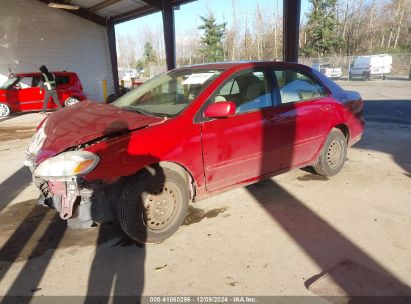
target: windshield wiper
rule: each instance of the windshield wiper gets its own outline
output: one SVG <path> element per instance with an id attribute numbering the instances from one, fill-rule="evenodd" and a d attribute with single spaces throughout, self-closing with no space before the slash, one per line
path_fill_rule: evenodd
<path id="1" fill-rule="evenodd" d="M 130 106 L 126 107 L 121 107 L 121 109 L 129 110 L 130 111 L 140 113 L 138 114 L 151 115 L 146 111 Z"/>
<path id="2" fill-rule="evenodd" d="M 156 112 L 155 115 L 158 116 L 170 118 L 174 117 L 177 115 L 165 113 L 160 113 Z"/>
<path id="3" fill-rule="evenodd" d="M 169 114 L 153 112 L 148 111 L 137 108 L 130 106 L 127 107 L 122 107 L 122 109 L 123 109 L 139 113 L 140 114 L 156 117 L 160 117 L 158 116 L 165 117 L 173 117 Z"/>

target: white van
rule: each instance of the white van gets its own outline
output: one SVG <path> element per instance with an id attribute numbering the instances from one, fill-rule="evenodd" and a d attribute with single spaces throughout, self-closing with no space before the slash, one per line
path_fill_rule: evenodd
<path id="1" fill-rule="evenodd" d="M 387 74 L 391 74 L 392 68 L 392 55 L 382 54 L 381 55 L 361 56 L 354 59 L 350 66 L 349 79 L 355 78 L 356 77 L 360 77 L 364 80 L 372 78 L 377 78 L 385 79 Z"/>

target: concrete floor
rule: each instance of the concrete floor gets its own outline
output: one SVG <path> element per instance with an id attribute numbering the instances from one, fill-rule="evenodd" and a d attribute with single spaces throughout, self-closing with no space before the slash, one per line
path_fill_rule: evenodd
<path id="1" fill-rule="evenodd" d="M 296 170 L 256 184 L 228 192 L 197 203 L 191 206 L 185 223 L 174 236 L 160 244 L 140 247 L 124 238 L 116 225 L 105 225 L 87 230 L 68 230 L 53 210 L 35 206 L 37 191 L 31 184 L 30 170 L 22 167 L 24 152 L 32 127 L 40 118 L 40 114 L 27 114 L 0 122 L 0 295 L 24 295 L 30 297 L 53 295 L 183 295 L 320 296 L 308 299 L 321 303 L 346 303 L 348 298 L 334 298 L 329 296 L 377 295 L 398 296 L 411 295 L 411 157 L 411 124 L 381 123 L 369 122 L 363 140 L 349 150 L 348 159 L 341 173 L 329 180 L 302 170 Z M 356 90 L 364 89 L 363 97 L 376 93 L 369 86 L 379 87 L 377 81 L 367 83 L 359 82 L 343 83 L 347 88 L 353 84 Z M 399 99 L 411 101 L 408 82 L 404 82 L 405 87 L 393 90 Z M 404 298 L 394 298 L 404 304 Z"/>

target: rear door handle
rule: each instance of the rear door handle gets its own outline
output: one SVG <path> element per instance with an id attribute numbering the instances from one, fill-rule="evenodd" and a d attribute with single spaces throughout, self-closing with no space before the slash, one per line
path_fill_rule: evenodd
<path id="1" fill-rule="evenodd" d="M 282 115 L 278 115 L 279 114 L 275 115 L 272 115 L 270 118 L 270 122 L 274 123 L 278 123 L 283 121 L 284 119 Z"/>
<path id="2" fill-rule="evenodd" d="M 332 108 L 332 106 L 330 105 L 325 105 L 323 106 L 322 106 L 321 110 L 326 111 L 326 112 L 331 110 Z"/>

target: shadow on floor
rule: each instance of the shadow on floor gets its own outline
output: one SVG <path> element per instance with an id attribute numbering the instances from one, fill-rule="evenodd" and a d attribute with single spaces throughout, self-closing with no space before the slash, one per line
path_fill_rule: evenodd
<path id="1" fill-rule="evenodd" d="M 141 294 L 143 288 L 144 268 L 144 262 L 145 250 L 141 245 L 129 239 L 117 224 L 106 224 L 86 230 L 67 230 L 65 221 L 61 220 L 54 210 L 44 207 L 35 205 L 35 199 L 10 206 L 7 210 L 0 214 L 0 228 L 3 234 L 10 234 L 9 238 L 0 251 L 0 280 L 2 280 L 8 271 L 20 263 L 25 263 L 18 275 L 11 285 L 1 303 L 28 303 L 36 296 L 41 295 L 42 289 L 40 283 L 55 254 L 55 249 L 64 250 L 63 248 L 92 246 L 97 238 L 96 253 L 91 267 L 88 294 L 85 303 L 105 303 L 110 300 L 109 296 L 111 291 L 119 295 L 128 295 L 132 289 L 134 295 Z M 64 264 L 60 274 L 75 277 L 76 273 L 72 270 L 79 266 L 71 268 L 70 265 Z M 52 292 L 58 295 L 65 295 L 65 290 Z M 80 259 L 77 263 L 83 263 Z M 88 261 L 84 264 L 88 267 Z"/>
<path id="2" fill-rule="evenodd" d="M 2 210 L 16 197 L 31 183 L 32 179 L 30 171 L 27 167 L 22 166 L 12 175 L 0 184 L 0 211 Z"/>
<path id="3" fill-rule="evenodd" d="M 377 273 L 383 275 L 390 284 L 390 294 L 384 294 L 389 296 L 393 295 L 403 297 L 407 295 L 411 295 L 411 289 L 397 279 L 386 269 L 365 253 L 358 247 L 287 191 L 272 180 L 270 179 L 246 187 L 250 194 L 263 206 L 266 211 L 286 232 L 324 272 L 306 280 L 306 288 L 326 274 L 330 276 L 335 286 L 343 290 L 344 294 L 348 295 L 352 297 L 371 294 L 358 294 L 358 288 L 354 286 L 349 278 L 336 274 L 330 270 L 347 260 L 362 265 L 371 271 L 365 273 Z M 379 285 L 373 286 L 373 277 L 370 276 L 361 278 L 365 285 L 370 285 L 367 290 L 372 289 L 376 292 L 372 295 L 379 295 L 378 291 Z M 354 297 L 350 303 L 357 303 Z"/>

